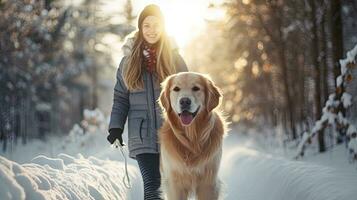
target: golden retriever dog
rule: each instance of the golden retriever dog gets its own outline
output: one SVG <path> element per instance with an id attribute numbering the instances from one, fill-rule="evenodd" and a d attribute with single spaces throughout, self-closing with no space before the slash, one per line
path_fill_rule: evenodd
<path id="1" fill-rule="evenodd" d="M 222 143 L 223 137 L 227 129 L 227 123 L 221 112 L 214 108 L 219 106 L 222 96 L 220 90 L 207 75 L 193 72 L 180 72 L 166 78 L 161 84 L 162 90 L 159 99 L 159 104 L 163 111 L 164 122 L 159 131 L 160 155 L 160 170 L 162 177 L 161 190 L 168 200 L 183 200 L 195 195 L 198 200 L 214 200 L 219 198 L 220 188 L 220 182 L 217 174 L 219 169 L 222 152 Z"/>

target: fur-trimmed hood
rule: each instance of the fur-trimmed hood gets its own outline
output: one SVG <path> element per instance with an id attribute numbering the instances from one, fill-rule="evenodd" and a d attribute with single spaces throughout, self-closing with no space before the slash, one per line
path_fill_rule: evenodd
<path id="1" fill-rule="evenodd" d="M 134 45 L 135 37 L 136 36 L 130 36 L 132 37 L 127 37 L 125 40 L 123 47 L 122 45 L 122 50 L 124 54 L 124 56 L 127 56 L 131 54 L 131 51 Z M 169 39 L 172 50 L 178 50 L 178 46 L 174 38 L 173 37 L 169 37 Z"/>

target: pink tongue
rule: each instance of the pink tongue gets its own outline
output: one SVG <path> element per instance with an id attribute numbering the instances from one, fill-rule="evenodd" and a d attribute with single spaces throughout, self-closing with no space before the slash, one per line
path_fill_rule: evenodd
<path id="1" fill-rule="evenodd" d="M 181 122 L 185 125 L 186 125 L 190 124 L 193 119 L 193 118 L 192 114 L 185 112 L 183 112 L 180 116 Z"/>

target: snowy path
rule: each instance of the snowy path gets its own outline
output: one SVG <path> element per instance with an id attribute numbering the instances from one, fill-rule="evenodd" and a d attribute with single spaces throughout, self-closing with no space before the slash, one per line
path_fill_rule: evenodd
<path id="1" fill-rule="evenodd" d="M 63 142 L 53 141 L 46 145 L 42 143 L 27 145 L 16 150 L 10 157 L 19 159 L 17 163 L 0 157 L 0 199 L 24 199 L 25 195 L 29 199 L 130 199 L 135 200 L 142 199 L 142 191 L 141 178 L 135 161 L 130 159 L 129 172 L 133 188 L 129 189 L 125 188 L 122 180 L 124 173 L 124 165 L 119 150 L 108 147 L 104 136 L 96 135 L 89 135 L 79 141 L 67 141 Z M 357 199 L 357 171 L 347 171 L 343 172 L 330 167 L 304 162 L 293 161 L 264 153 L 254 140 L 233 134 L 225 138 L 224 150 L 221 167 L 220 176 L 223 182 L 223 198 L 229 200 L 338 200 Z M 31 159 L 37 151 L 45 155 Z M 80 152 L 84 156 L 74 155 Z M 57 155 L 58 151 L 66 154 Z M 48 157 L 55 157 L 54 159 Z"/>
<path id="2" fill-rule="evenodd" d="M 333 168 L 320 165 L 297 161 L 291 161 L 280 157 L 274 156 L 257 151 L 243 144 L 235 147 L 230 144 L 224 147 L 225 154 L 222 161 L 221 170 L 220 174 L 225 185 L 225 199 L 230 200 L 286 200 L 340 200 L 357 199 L 357 173 L 345 172 L 341 172 Z M 226 138 L 230 140 L 233 138 Z"/>

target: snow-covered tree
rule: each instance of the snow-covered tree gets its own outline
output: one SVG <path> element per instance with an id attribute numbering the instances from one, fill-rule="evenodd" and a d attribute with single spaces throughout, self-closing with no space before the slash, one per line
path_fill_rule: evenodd
<path id="1" fill-rule="evenodd" d="M 343 89 L 347 87 L 348 83 L 352 81 L 352 70 L 356 67 L 357 63 L 357 44 L 353 49 L 348 52 L 346 58 L 340 60 L 340 74 L 336 80 L 336 89 L 334 93 L 330 95 L 328 100 L 326 101 L 325 106 L 322 111 L 322 115 L 320 119 L 316 121 L 314 126 L 311 131 L 308 131 L 304 133 L 299 145 L 296 157 L 297 158 L 304 155 L 304 151 L 307 143 L 319 132 L 323 132 L 325 128 L 329 126 L 334 129 L 334 138 L 343 137 L 347 137 L 348 145 L 348 149 L 355 159 L 357 159 L 357 146 L 356 129 L 354 125 L 350 123 L 343 111 L 350 107 L 352 103 L 352 96 Z"/>
<path id="2" fill-rule="evenodd" d="M 97 108 L 98 76 L 107 69 L 115 70 L 108 44 L 102 41 L 109 33 L 120 39 L 133 30 L 132 26 L 121 24 L 111 24 L 109 15 L 105 15 L 100 9 L 100 1 L 87 0 L 74 4 L 67 4 L 61 1 L 29 1 L 9 0 L 0 2 L 0 94 L 0 127 L 1 141 L 4 141 L 4 150 L 8 142 L 21 136 L 25 143 L 27 136 L 44 138 L 50 132 L 57 132 L 62 128 L 68 127 L 82 115 L 82 108 Z M 71 97 L 76 89 L 86 102 L 79 102 L 77 108 L 70 109 L 77 102 Z M 88 86 L 78 86 L 76 80 L 81 76 L 88 77 Z"/>

